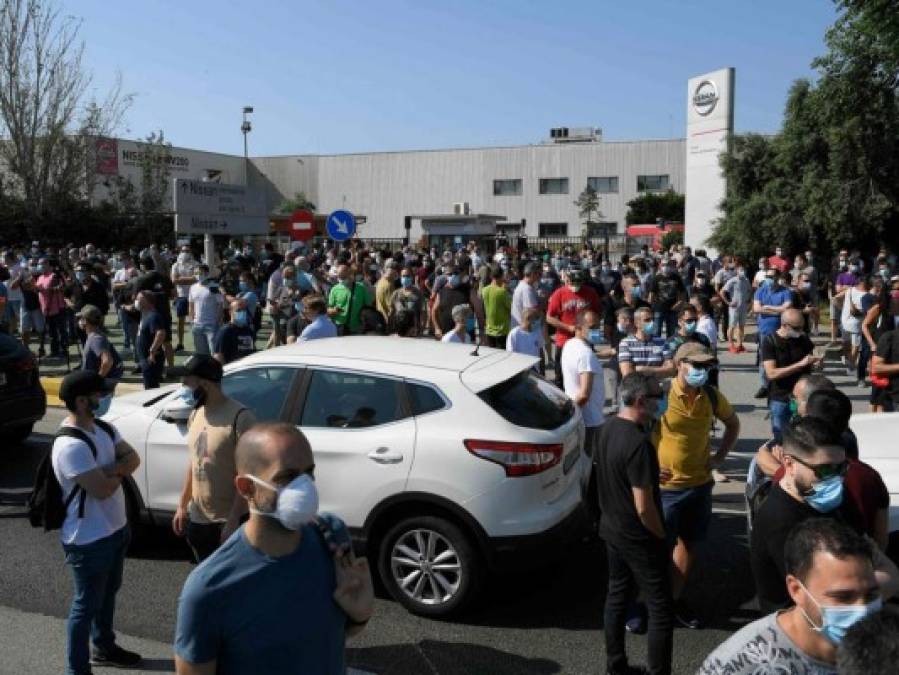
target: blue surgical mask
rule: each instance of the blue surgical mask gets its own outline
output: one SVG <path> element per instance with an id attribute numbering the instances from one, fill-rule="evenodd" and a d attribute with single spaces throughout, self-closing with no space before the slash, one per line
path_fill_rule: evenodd
<path id="1" fill-rule="evenodd" d="M 842 504 L 843 498 L 843 481 L 841 476 L 833 476 L 814 485 L 812 493 L 804 497 L 805 501 L 813 508 L 822 513 L 828 513 L 836 509 Z"/>
<path id="2" fill-rule="evenodd" d="M 87 272 L 81 271 L 77 271 L 75 275 L 77 280 L 80 281 L 84 281 L 88 276 Z"/>
<path id="3" fill-rule="evenodd" d="M 620 324 L 620 323 L 616 326 L 619 333 L 626 334 L 627 332 L 627 325 L 625 324 Z"/>
<path id="4" fill-rule="evenodd" d="M 597 345 L 602 343 L 604 339 L 603 337 L 602 330 L 598 328 L 593 329 L 589 329 L 587 335 L 587 341 L 592 345 Z"/>
<path id="5" fill-rule="evenodd" d="M 812 629 L 821 634 L 834 645 L 839 645 L 850 628 L 865 617 L 882 610 L 882 599 L 878 598 L 864 605 L 849 605 L 845 606 L 821 605 L 818 601 L 808 590 L 800 580 L 799 582 L 806 594 L 818 607 L 821 614 L 822 625 L 818 626 L 814 623 L 805 611 L 800 606 L 800 610 Z"/>
<path id="6" fill-rule="evenodd" d="M 470 333 L 475 331 L 476 326 L 476 322 L 473 316 L 466 319 L 466 332 Z"/>
<path id="7" fill-rule="evenodd" d="M 643 331 L 648 335 L 653 335 L 655 330 L 654 322 L 648 322 L 643 324 Z"/>
<path id="8" fill-rule="evenodd" d="M 772 278 L 766 277 L 763 282 L 762 285 L 765 287 L 770 287 L 774 285 L 774 281 Z"/>
<path id="9" fill-rule="evenodd" d="M 642 296 L 642 288 L 639 286 L 634 286 L 631 290 L 631 294 L 633 298 L 640 299 Z"/>
<path id="10" fill-rule="evenodd" d="M 409 288 L 413 285 L 413 280 L 411 276 L 405 276 L 401 277 L 401 283 L 403 288 Z"/>
<path id="11" fill-rule="evenodd" d="M 250 288 L 248 283 L 244 281 L 240 281 L 239 284 L 239 291 L 242 293 L 246 293 L 250 291 Z"/>
<path id="12" fill-rule="evenodd" d="M 299 313 L 303 311 L 303 303 L 301 302 L 295 302 L 294 305 L 294 309 Z"/>
<path id="13" fill-rule="evenodd" d="M 458 287 L 461 283 L 461 280 L 460 275 L 455 274 L 450 277 L 449 281 L 450 285 L 454 287 Z"/>
<path id="14" fill-rule="evenodd" d="M 685 331 L 688 335 L 692 335 L 696 330 L 697 326 L 697 322 L 695 321 L 689 321 L 685 322 Z"/>
<path id="15" fill-rule="evenodd" d="M 702 387 L 708 380 L 708 370 L 691 366 L 685 377 L 685 380 L 688 385 L 692 387 Z"/>
<path id="16" fill-rule="evenodd" d="M 243 327 L 248 325 L 248 312 L 245 310 L 239 310 L 235 312 L 234 321 L 235 325 Z"/>

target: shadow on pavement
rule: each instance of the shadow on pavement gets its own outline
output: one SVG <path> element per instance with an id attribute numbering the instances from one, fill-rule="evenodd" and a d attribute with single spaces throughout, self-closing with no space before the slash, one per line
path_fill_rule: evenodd
<path id="1" fill-rule="evenodd" d="M 142 662 L 139 667 L 142 672 L 156 672 L 175 673 L 175 664 L 173 659 L 145 659 Z"/>
<path id="2" fill-rule="evenodd" d="M 481 645 L 424 640 L 416 644 L 362 648 L 351 648 L 347 649 L 348 663 L 351 667 L 374 671 L 380 675 L 405 675 L 409 673 L 438 673 L 442 675 L 484 673 L 495 675 L 549 675 L 561 672 L 561 666 L 555 661 L 539 658 L 528 658 Z"/>

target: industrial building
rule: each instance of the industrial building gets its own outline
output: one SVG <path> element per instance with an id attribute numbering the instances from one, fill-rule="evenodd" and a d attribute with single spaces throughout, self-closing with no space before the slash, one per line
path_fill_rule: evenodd
<path id="1" fill-rule="evenodd" d="M 490 214 L 489 227 L 498 219 L 525 226 L 520 233 L 531 238 L 581 237 L 584 228 L 575 201 L 588 184 L 600 195 L 601 220 L 588 235 L 593 237 L 624 232 L 627 202 L 646 191 L 685 190 L 685 139 L 603 142 L 599 129 L 553 129 L 544 143 L 523 146 L 364 153 L 336 155 L 293 155 L 249 158 L 171 147 L 171 178 L 189 178 L 243 184 L 264 189 L 269 210 L 274 211 L 282 200 L 302 191 L 321 214 L 342 208 L 367 216 L 359 231 L 359 237 L 380 239 L 405 237 L 404 218 L 412 216 L 410 238 L 417 242 L 423 235 L 451 237 L 485 234 L 480 214 Z M 140 183 L 139 142 L 105 138 L 98 147 L 98 199 L 104 198 L 104 178 L 117 173 Z"/>

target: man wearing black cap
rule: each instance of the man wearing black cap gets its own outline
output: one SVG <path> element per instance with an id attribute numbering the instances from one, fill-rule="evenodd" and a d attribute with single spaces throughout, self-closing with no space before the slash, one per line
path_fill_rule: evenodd
<path id="1" fill-rule="evenodd" d="M 163 346 L 167 363 L 171 368 L 174 364 L 174 349 L 172 345 L 172 323 L 170 303 L 171 299 L 175 297 L 174 285 L 168 276 L 156 269 L 156 265 L 153 258 L 149 256 L 145 256 L 140 259 L 141 275 L 133 281 L 133 290 L 135 297 L 139 291 L 147 291 L 154 294 L 154 306 L 164 325 L 165 335 Z"/>
<path id="2" fill-rule="evenodd" d="M 94 372 L 81 370 L 71 373 L 62 380 L 59 396 L 71 413 L 63 421 L 51 450 L 52 466 L 64 497 L 74 495 L 67 505 L 61 535 L 66 561 L 73 573 L 74 594 L 67 625 L 67 675 L 90 674 L 90 664 L 133 667 L 141 663 L 141 657 L 118 646 L 112 629 L 116 594 L 121 585 L 125 552 L 130 540 L 122 481 L 136 470 L 140 463 L 138 455 L 110 424 L 93 419 L 106 390 L 104 379 Z"/>
<path id="3" fill-rule="evenodd" d="M 172 522 L 174 532 L 179 536 L 186 536 L 198 563 L 205 560 L 236 530 L 245 511 L 246 503 L 235 490 L 234 479 L 236 475 L 235 450 L 239 436 L 257 421 L 251 411 L 238 402 L 226 396 L 220 388 L 223 372 L 221 363 L 211 356 L 198 354 L 188 359 L 183 369 L 172 370 L 182 376 L 184 386 L 190 390 L 195 407 L 188 421 L 188 435 L 189 466 L 178 508 Z"/>

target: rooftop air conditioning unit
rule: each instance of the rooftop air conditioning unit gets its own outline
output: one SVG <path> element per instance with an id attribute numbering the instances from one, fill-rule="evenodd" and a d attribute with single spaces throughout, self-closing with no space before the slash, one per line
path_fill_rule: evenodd
<path id="1" fill-rule="evenodd" d="M 470 204 L 467 202 L 459 202 L 453 204 L 453 215 L 470 215 Z"/>

